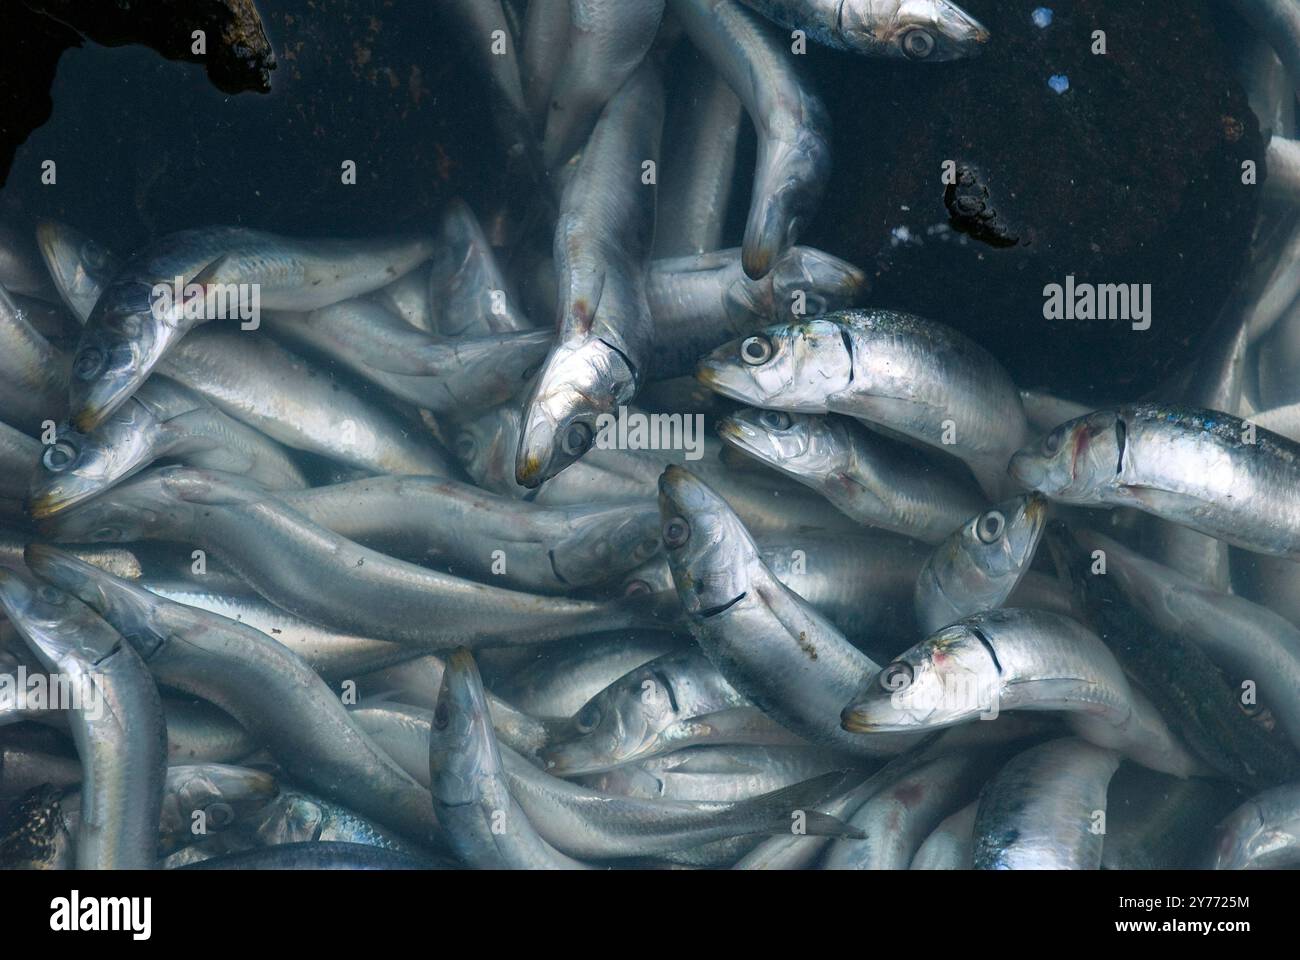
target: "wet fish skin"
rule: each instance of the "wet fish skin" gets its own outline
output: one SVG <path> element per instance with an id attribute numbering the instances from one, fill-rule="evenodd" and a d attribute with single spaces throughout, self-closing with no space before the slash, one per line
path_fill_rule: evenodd
<path id="1" fill-rule="evenodd" d="M 291 786 L 286 786 L 252 818 L 238 824 L 236 832 L 243 837 L 252 837 L 258 845 L 271 846 L 302 842 L 329 843 L 337 842 L 363 844 L 419 858 L 427 857 L 428 851 L 418 844 L 406 840 L 377 824 L 337 803 Z"/>
<path id="2" fill-rule="evenodd" d="M 122 262 L 111 250 L 67 224 L 47 219 L 37 223 L 37 242 L 57 292 L 81 323 L 86 322 L 102 292 L 120 268 Z"/>
<path id="3" fill-rule="evenodd" d="M 57 295 L 51 288 L 49 275 L 42 268 L 29 234 L 8 223 L 0 223 L 0 286 L 14 293 L 50 300 L 57 300 Z"/>
<path id="4" fill-rule="evenodd" d="M 930 633 L 967 616 L 1002 606 L 1028 571 L 1043 533 L 1047 514 L 1046 500 L 1038 495 L 1028 495 L 1003 503 L 972 518 L 935 549 L 918 576 L 914 598 L 917 620 L 923 632 Z"/>
<path id="5" fill-rule="evenodd" d="M 152 865 L 156 855 L 166 760 L 166 728 L 158 691 L 142 660 L 119 633 L 78 598 L 52 586 L 32 583 L 12 571 L 0 571 L 0 604 L 46 669 L 81 687 L 81 695 L 95 697 L 70 710 L 71 730 L 82 765 L 81 819 L 76 838 L 77 869 L 143 869 Z"/>
<path id="6" fill-rule="evenodd" d="M 845 758 L 834 752 L 806 746 L 760 745 L 701 745 L 638 761 L 603 772 L 579 777 L 580 782 L 602 792 L 649 799 L 712 801 L 738 801 L 774 791 L 844 768 Z"/>
<path id="7" fill-rule="evenodd" d="M 282 502 L 308 519 L 343 536 L 392 553 L 444 563 L 457 572 L 488 583 L 555 595 L 605 582 L 652 558 L 660 550 L 658 511 L 652 502 L 562 507 L 547 507 L 490 494 L 469 484 L 415 477 L 381 477 L 328 486 L 279 497 Z M 503 571 L 494 557 L 501 550 L 506 562 Z"/>
<path id="8" fill-rule="evenodd" d="M 521 68 L 525 100 L 535 128 L 539 131 L 544 130 L 550 103 L 550 95 L 557 74 L 564 62 L 570 27 L 569 0 L 530 0 L 526 9 L 523 39 L 523 54 Z"/>
<path id="9" fill-rule="evenodd" d="M 946 0 L 785 0 L 743 0 L 746 4 L 775 22 L 790 29 L 800 29 L 819 43 L 871 57 L 929 62 L 950 61 L 979 55 L 990 36 L 989 32 L 967 12 Z"/>
<path id="10" fill-rule="evenodd" d="M 159 365 L 159 372 L 200 394 L 228 415 L 292 449 L 307 451 L 371 473 L 434 476 L 457 476 L 460 472 L 432 435 L 400 420 L 392 411 L 361 396 L 323 370 L 255 332 L 229 331 L 208 327 L 190 333 Z"/>
<path id="11" fill-rule="evenodd" d="M 525 487 L 535 488 L 583 456 L 595 441 L 598 418 L 631 401 L 644 381 L 653 356 L 654 327 L 646 296 L 646 275 L 654 228 L 655 184 L 642 182 L 642 162 L 657 161 L 664 115 L 664 94 L 657 70 L 644 63 L 606 105 L 563 195 L 552 247 L 560 298 L 556 340 L 528 396 L 515 463 L 515 480 Z"/>
<path id="12" fill-rule="evenodd" d="M 1300 864 L 1300 785 L 1292 783 L 1274 788 L 1252 797 L 1225 817 L 1214 832 L 1211 849 L 1203 864 L 1204 868 L 1220 870 L 1293 868 Z"/>
<path id="13" fill-rule="evenodd" d="M 724 499 L 682 467 L 669 466 L 660 479 L 660 507 L 665 526 L 664 540 L 678 594 L 696 642 L 731 686 L 774 720 L 811 743 L 869 757 L 900 752 L 920 738 L 913 735 L 862 736 L 846 732 L 838 722 L 840 707 L 880 668 L 851 644 L 826 620 L 779 581 L 762 561 L 757 546 Z"/>
<path id="14" fill-rule="evenodd" d="M 126 260 L 98 299 L 78 342 L 69 389 L 70 417 L 79 429 L 88 433 L 119 407 L 192 329 L 210 318 L 211 309 L 189 310 L 179 303 L 157 311 L 153 290 L 157 284 L 196 283 L 207 289 L 210 304 L 213 290 L 257 284 L 261 310 L 309 310 L 378 289 L 430 257 L 433 242 L 426 238 L 399 238 L 373 241 L 295 240 L 241 227 L 211 227 L 177 232 L 159 238 L 151 246 Z"/>
<path id="15" fill-rule="evenodd" d="M 532 329 L 534 325 L 523 311 L 514 287 L 499 265 L 492 248 L 472 210 L 463 200 L 455 199 L 449 203 L 442 216 L 438 242 L 432 260 L 429 280 L 432 332 L 451 337 L 477 337 Z"/>
<path id="16" fill-rule="evenodd" d="M 696 48 L 704 55 L 742 101 L 758 135 L 758 154 L 743 244 L 744 273 L 756 280 L 767 274 L 783 252 L 795 243 L 819 206 L 831 166 L 830 120 L 821 102 L 795 72 L 790 54 L 760 22 L 759 16 L 735 0 L 670 0 L 669 7 Z"/>
<path id="17" fill-rule="evenodd" d="M 84 434 L 65 424 L 40 459 L 40 467 L 32 481 L 27 507 L 33 519 L 42 519 L 88 499 L 139 471 L 158 458 L 178 458 L 194 465 L 244 474 L 273 490 L 306 487 L 303 474 L 275 442 L 225 415 L 199 396 L 166 378 L 153 377 L 90 434 Z"/>
<path id="18" fill-rule="evenodd" d="M 1150 768 L 1182 777 L 1202 773 L 1204 766 L 1186 751 L 1145 696 L 1130 686 L 1118 662 L 1101 640 L 1070 618 L 1043 611 L 1002 609 L 978 614 L 945 627 L 898 656 L 843 708 L 844 729 L 863 732 L 929 730 L 975 720 L 979 716 L 1023 709 L 1064 711 L 1071 728 L 1087 741 L 1117 750 Z"/>
<path id="19" fill-rule="evenodd" d="M 1092 829 L 1096 813 L 1106 811 L 1107 787 L 1120 762 L 1118 754 L 1071 737 L 1034 746 L 1009 761 L 983 789 L 975 821 L 973 865 L 976 870 L 1055 869 L 1099 869 L 1102 860 L 1103 834 Z"/>
<path id="20" fill-rule="evenodd" d="M 37 331 L 22 309 L 8 291 L 0 286 L 0 409 L 6 422 L 13 427 L 33 435 L 37 434 L 45 421 L 59 422 L 67 409 L 69 358 Z"/>
<path id="21" fill-rule="evenodd" d="M 4 422 L 0 422 L 0 497 L 20 499 L 26 496 L 30 483 L 29 477 L 35 473 L 41 456 L 42 448 L 39 442 Z"/>
<path id="22" fill-rule="evenodd" d="M 929 543 L 939 543 L 984 503 L 978 492 L 886 438 L 875 435 L 848 419 L 743 409 L 724 417 L 718 424 L 719 436 L 734 448 L 817 491 L 853 520 Z"/>
<path id="23" fill-rule="evenodd" d="M 1038 491 L 1059 502 L 1094 507 L 1129 506 L 1248 550 L 1300 559 L 1300 444 L 1225 413 L 1173 406 L 1140 404 L 1098 411 L 1057 427 L 1040 445 L 1017 451 L 1009 466 L 1010 475 L 1025 488 Z"/>
<path id="24" fill-rule="evenodd" d="M 478 869 L 582 869 L 586 866 L 559 852 L 540 836 L 512 794 L 490 718 L 490 710 L 475 662 L 467 650 L 457 649 L 448 658 L 437 703 L 429 727 L 429 779 L 434 808 L 455 853 L 468 866 Z"/>
<path id="25" fill-rule="evenodd" d="M 149 669 L 159 682 L 211 702 L 227 712 L 269 748 L 289 774 L 317 790 L 418 840 L 429 842 L 437 834 L 428 793 L 395 765 L 349 718 L 337 695 L 296 655 L 252 628 L 199 609 L 177 604 L 108 575 L 50 546 L 34 544 L 27 551 L 27 565 L 45 580 L 60 583 L 116 624 L 126 639 L 146 655 Z"/>
<path id="26" fill-rule="evenodd" d="M 290 871 L 313 870 L 419 870 L 438 869 L 444 866 L 441 862 L 414 857 L 366 844 L 345 842 L 299 842 L 221 855 L 176 867 L 185 870 L 283 870 Z"/>
<path id="27" fill-rule="evenodd" d="M 1222 781 L 1197 778 L 1183 780 L 1169 777 L 1130 763 L 1123 763 L 1111 781 L 1107 796 L 1106 829 L 1102 855 L 1102 870 L 1169 870 L 1195 867 L 1214 828 L 1240 801 L 1239 791 Z"/>
<path id="28" fill-rule="evenodd" d="M 965 870 L 973 868 L 973 832 L 979 801 L 972 802 L 944 819 L 925 839 L 915 853 L 909 868 L 913 870 Z"/>
<path id="29" fill-rule="evenodd" d="M 989 497 L 1005 496 L 1007 460 L 1025 443 L 1028 427 L 1019 394 L 1002 365 L 979 345 L 947 326 L 890 310 L 850 310 L 833 313 L 811 321 L 777 324 L 748 338 L 722 346 L 700 362 L 696 377 L 716 392 L 756 407 L 808 414 L 840 413 L 884 428 L 964 460 Z"/>

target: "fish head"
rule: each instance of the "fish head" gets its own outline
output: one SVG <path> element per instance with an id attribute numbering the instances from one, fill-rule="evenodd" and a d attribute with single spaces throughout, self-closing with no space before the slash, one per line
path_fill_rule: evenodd
<path id="1" fill-rule="evenodd" d="M 750 564 L 758 558 L 757 548 L 738 517 L 722 497 L 687 470 L 677 465 L 669 465 L 659 479 L 659 500 L 663 541 L 679 599 L 688 613 L 703 618 L 726 609 L 750 590 Z"/>
<path id="2" fill-rule="evenodd" d="M 954 534 L 959 549 L 970 561 L 970 566 L 984 582 L 1001 582 L 1007 593 L 1017 584 L 1032 561 L 1043 532 L 1047 516 L 1047 500 L 1039 494 L 1032 493 L 999 504 L 975 516 Z"/>
<path id="3" fill-rule="evenodd" d="M 851 48 L 867 54 L 923 62 L 937 62 L 971 57 L 980 54 L 990 38 L 989 31 L 971 15 L 949 0 L 901 0 L 892 16 L 880 17 L 873 0 L 843 0 L 839 24 L 840 40 Z"/>
<path id="4" fill-rule="evenodd" d="M 89 434 L 140 387 L 167 350 L 181 337 L 183 307 L 162 308 L 144 284 L 113 284 L 101 297 L 82 332 L 72 364 L 69 393 L 72 422 L 80 430 Z"/>
<path id="5" fill-rule="evenodd" d="M 774 325 L 760 332 L 719 347 L 697 365 L 696 378 L 716 393 L 753 406 L 804 413 L 827 413 L 826 397 L 848 385 L 852 366 L 852 357 L 838 324 L 825 319 Z"/>
<path id="6" fill-rule="evenodd" d="M 962 723 L 988 711 L 995 701 L 999 687 L 999 672 L 990 647 L 971 619 L 945 627 L 898 656 L 869 680 L 867 686 L 842 710 L 841 723 L 845 730 L 858 733 L 901 732 L 936 729 Z"/>
<path id="7" fill-rule="evenodd" d="M 521 412 L 514 403 L 506 403 L 462 424 L 453 442 L 453 448 L 455 455 L 473 481 L 486 489 L 502 494 L 518 496 L 524 492 L 514 481 L 514 459 L 519 445 Z"/>
<path id="8" fill-rule="evenodd" d="M 554 742 L 541 752 L 547 771 L 558 776 L 597 772 L 635 760 L 649 753 L 658 742 L 661 734 L 678 719 L 668 679 L 653 662 L 632 671 L 592 697 L 569 722 L 570 738 Z"/>
<path id="9" fill-rule="evenodd" d="M 267 772 L 253 768 L 214 763 L 170 765 L 167 770 L 162 819 L 164 832 L 183 832 L 190 829 L 195 811 L 203 811 L 205 827 L 214 832 L 230 826 L 242 815 L 253 813 L 276 797 L 278 789 L 275 778 Z"/>
<path id="10" fill-rule="evenodd" d="M 40 583 L 12 569 L 0 568 L 0 606 L 46 669 L 74 677 L 86 676 L 94 665 L 121 647 L 121 636 L 76 596 L 50 583 Z"/>
<path id="11" fill-rule="evenodd" d="M 67 225 L 51 220 L 43 220 L 38 223 L 36 232 L 38 245 L 58 292 L 82 323 L 86 321 L 103 291 L 119 267 L 119 261 L 107 248 Z"/>
<path id="12" fill-rule="evenodd" d="M 120 543 L 148 539 L 165 539 L 189 528 L 196 508 L 164 488 L 162 468 L 139 474 L 71 508 L 39 521 L 38 528 L 45 538 L 64 543 Z"/>
<path id="13" fill-rule="evenodd" d="M 57 429 L 54 442 L 46 446 L 42 454 L 40 468 L 34 472 L 28 504 L 33 519 L 46 518 L 93 497 L 139 470 L 153 458 L 157 422 L 148 409 L 132 399 L 117 409 L 90 434 L 82 433 L 68 423 Z"/>
<path id="14" fill-rule="evenodd" d="M 850 458 L 849 448 L 831 420 L 818 416 L 774 410 L 743 409 L 735 412 L 719 421 L 718 434 L 725 442 L 749 456 L 797 478 L 812 481 L 820 481 L 830 474 L 847 466 Z"/>
<path id="15" fill-rule="evenodd" d="M 1089 504 L 1103 501 L 1108 492 L 1117 489 L 1122 471 L 1127 439 L 1127 425 L 1123 417 L 1113 410 L 1095 412 L 1060 425 L 1046 435 L 1040 443 L 1026 447 L 1014 454 L 1008 466 L 1009 475 L 1023 487 L 1043 494 L 1052 499 L 1068 503 Z"/>
<path id="16" fill-rule="evenodd" d="M 617 573 L 646 563 L 661 550 L 660 520 L 657 508 L 651 501 L 637 504 L 616 504 L 574 509 L 570 514 L 567 533 L 554 544 L 550 551 L 552 565 L 556 576 L 567 583 L 577 585 L 604 582 Z"/>
<path id="17" fill-rule="evenodd" d="M 795 245 L 778 260 L 770 275 L 772 282 L 772 318 L 797 322 L 801 319 L 814 319 L 828 313 L 856 306 L 869 291 L 869 283 L 865 273 L 847 261 L 811 247 Z"/>
<path id="18" fill-rule="evenodd" d="M 604 418 L 617 416 L 618 406 L 630 401 L 636 389 L 636 373 L 623 353 L 598 338 L 591 337 L 578 342 L 563 342 L 556 344 L 537 379 L 524 411 L 515 465 L 515 479 L 522 486 L 536 488 L 582 457 L 595 443 Z"/>
<path id="19" fill-rule="evenodd" d="M 1211 864 L 1214 869 L 1244 869 L 1250 865 L 1257 865 L 1260 858 L 1272 852 L 1293 849 L 1295 840 L 1293 831 L 1268 826 L 1259 799 L 1252 798 L 1235 809 L 1222 820 L 1213 831 L 1210 852 Z"/>
<path id="20" fill-rule="evenodd" d="M 146 660 L 166 635 L 166 629 L 159 620 L 158 612 L 164 601 L 148 591 L 121 579 L 67 552 L 47 544 L 35 543 L 26 546 L 24 560 L 29 569 L 44 581 L 67 593 L 97 619 L 101 617 L 111 625 L 111 631 L 119 643 L 124 637 Z"/>
<path id="21" fill-rule="evenodd" d="M 310 842 L 318 839 L 326 820 L 326 811 L 320 802 L 313 797 L 294 791 L 285 791 L 272 801 L 259 817 L 255 832 L 259 840 L 268 845 L 299 842 Z"/>
<path id="22" fill-rule="evenodd" d="M 499 749 L 491 721 L 487 697 L 474 658 L 466 648 L 459 648 L 448 656 L 430 726 L 430 786 L 436 800 L 448 806 L 457 806 L 476 802 L 483 795 L 483 781 L 499 776 L 502 768 Z"/>

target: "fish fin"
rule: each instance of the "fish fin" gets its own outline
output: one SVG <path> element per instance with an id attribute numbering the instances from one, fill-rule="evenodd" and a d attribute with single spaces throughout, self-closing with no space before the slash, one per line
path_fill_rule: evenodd
<path id="1" fill-rule="evenodd" d="M 774 835 L 784 835 L 801 828 L 806 836 L 837 836 L 861 839 L 860 831 L 838 819 L 813 809 L 843 788 L 852 774 L 847 770 L 830 772 L 802 782 L 743 801 L 736 806 L 753 811 L 757 819 L 771 819 L 769 832 Z"/>
<path id="2" fill-rule="evenodd" d="M 230 254 L 222 254 L 203 267 L 186 285 L 194 284 L 206 287 L 215 282 L 221 271 L 231 259 Z"/>

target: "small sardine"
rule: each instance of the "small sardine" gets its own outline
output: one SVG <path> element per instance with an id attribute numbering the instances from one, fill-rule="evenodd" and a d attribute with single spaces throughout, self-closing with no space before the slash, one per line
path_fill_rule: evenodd
<path id="1" fill-rule="evenodd" d="M 819 43 L 871 57 L 933 62 L 954 60 L 978 55 L 989 39 L 989 32 L 967 12 L 947 0 L 781 0 L 743 0 L 746 4 L 773 21 L 792 30 L 801 30 Z"/>

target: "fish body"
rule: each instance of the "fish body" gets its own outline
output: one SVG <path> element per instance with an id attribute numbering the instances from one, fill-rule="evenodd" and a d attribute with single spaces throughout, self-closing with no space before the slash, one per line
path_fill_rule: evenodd
<path id="1" fill-rule="evenodd" d="M 743 0 L 747 5 L 782 26 L 803 31 L 811 38 L 830 47 L 876 58 L 932 62 L 954 60 L 978 55 L 990 37 L 988 31 L 967 12 L 947 0 Z"/>

